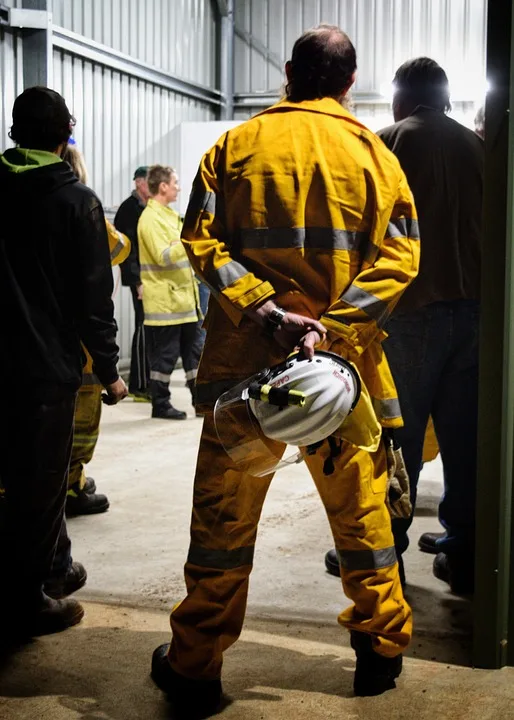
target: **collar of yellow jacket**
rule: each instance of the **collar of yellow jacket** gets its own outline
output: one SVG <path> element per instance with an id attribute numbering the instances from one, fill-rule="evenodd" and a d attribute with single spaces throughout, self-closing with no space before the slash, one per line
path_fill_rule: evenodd
<path id="1" fill-rule="evenodd" d="M 147 206 L 155 210 L 155 211 L 168 217 L 172 216 L 173 217 L 177 217 L 178 213 L 174 210 L 168 206 L 164 206 L 153 198 L 149 198 Z"/>
<path id="2" fill-rule="evenodd" d="M 312 112 L 344 118 L 354 123 L 359 126 L 364 127 L 349 111 L 342 107 L 340 103 L 333 98 L 328 97 L 320 99 L 308 100 L 298 102 L 292 102 L 285 99 L 281 100 L 277 103 L 261 112 L 260 115 L 291 110 L 297 110 Z"/>

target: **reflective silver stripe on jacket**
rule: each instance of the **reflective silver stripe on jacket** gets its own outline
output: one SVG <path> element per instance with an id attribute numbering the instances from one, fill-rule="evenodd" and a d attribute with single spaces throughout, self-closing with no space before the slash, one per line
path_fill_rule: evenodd
<path id="1" fill-rule="evenodd" d="M 140 271 L 143 272 L 158 272 L 156 273 L 168 272 L 179 269 L 187 268 L 191 266 L 188 260 L 184 260 L 176 263 L 171 263 L 165 266 L 154 264 L 144 264 L 140 266 Z"/>
<path id="2" fill-rule="evenodd" d="M 196 188 L 193 186 L 190 196 L 186 213 L 186 217 L 191 214 L 197 217 L 199 215 L 203 212 L 207 212 L 214 215 L 216 210 L 216 195 L 214 192 L 206 191 L 200 188 Z"/>
<path id="3" fill-rule="evenodd" d="M 172 248 L 168 247 L 163 253 L 162 259 L 166 270 L 171 270 L 184 268 L 189 266 L 189 261 L 186 259 L 177 262 L 173 262 L 171 258 L 171 254 Z"/>
<path id="4" fill-rule="evenodd" d="M 170 374 L 167 374 L 161 373 L 157 371 L 150 371 L 150 379 L 152 380 L 169 384 L 170 380 Z"/>
<path id="5" fill-rule="evenodd" d="M 401 409 L 399 400 L 396 398 L 382 399 L 376 398 L 372 398 L 372 402 L 375 412 L 379 418 L 387 419 L 391 419 L 401 418 Z"/>
<path id="6" fill-rule="evenodd" d="M 417 219 L 403 218 L 392 219 L 392 217 L 389 222 L 386 236 L 390 238 L 397 237 L 407 237 L 414 240 L 420 240 L 419 225 Z"/>
<path id="7" fill-rule="evenodd" d="M 197 373 L 198 373 L 197 369 L 194 369 L 186 371 L 185 376 L 187 381 L 193 380 L 197 377 Z"/>
<path id="8" fill-rule="evenodd" d="M 376 321 L 378 325 L 384 322 L 389 315 L 389 311 L 388 304 L 382 300 L 354 285 L 350 285 L 346 291 L 340 297 L 341 300 L 354 307 L 361 310 Z"/>
<path id="9" fill-rule="evenodd" d="M 98 385 L 101 383 L 95 373 L 83 373 L 82 378 L 82 385 Z"/>
<path id="10" fill-rule="evenodd" d="M 125 247 L 125 242 L 124 242 L 122 234 L 118 231 L 117 230 L 118 239 L 119 237 L 118 241 L 113 249 L 110 254 L 111 262 L 115 260 Z"/>
<path id="11" fill-rule="evenodd" d="M 356 232 L 338 229 L 318 227 L 296 228 L 263 228 L 242 229 L 240 233 L 240 244 L 243 249 L 277 249 L 308 248 L 326 250 L 364 251 L 371 236 L 366 232 Z"/>
<path id="12" fill-rule="evenodd" d="M 243 277 L 249 274 L 246 268 L 236 261 L 232 260 L 218 268 L 209 272 L 207 279 L 207 283 L 214 292 L 221 291 Z"/>
<path id="13" fill-rule="evenodd" d="M 190 545 L 187 562 L 202 567 L 227 570 L 253 564 L 254 550 L 254 546 L 243 547 L 232 550 L 214 550 L 194 545 Z"/>
<path id="14" fill-rule="evenodd" d="M 376 550 L 360 550 L 356 551 L 342 550 L 337 549 L 337 554 L 342 568 L 349 571 L 372 570 L 389 567 L 393 565 L 397 562 L 397 558 L 394 545 L 390 547 Z"/>
<path id="15" fill-rule="evenodd" d="M 159 321 L 178 320 L 191 317 L 191 322 L 195 322 L 194 318 L 195 314 L 194 310 L 190 310 L 188 311 L 179 312 L 173 313 L 145 313 L 144 320 L 153 321 Z"/>

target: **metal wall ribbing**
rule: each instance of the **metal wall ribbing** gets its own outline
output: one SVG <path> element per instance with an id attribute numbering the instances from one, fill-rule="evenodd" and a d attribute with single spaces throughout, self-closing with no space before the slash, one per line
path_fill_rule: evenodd
<path id="1" fill-rule="evenodd" d="M 214 3 L 209 0 L 53 0 L 53 23 L 166 71 L 214 88 L 216 80 L 216 20 Z"/>
<path id="2" fill-rule="evenodd" d="M 363 98 L 375 95 L 388 96 L 395 69 L 405 60 L 420 55 L 430 55 L 447 70 L 452 88 L 452 97 L 460 111 L 470 112 L 461 102 L 481 103 L 485 90 L 485 33 L 486 0 L 235 0 L 236 42 L 236 93 L 242 94 L 278 91 L 283 83 L 282 65 L 289 56 L 295 40 L 303 30 L 323 22 L 339 25 L 347 32 L 356 46 L 358 57 L 358 75 L 354 90 L 357 115 Z M 237 117 L 248 117 L 252 110 L 238 108 Z"/>
<path id="3" fill-rule="evenodd" d="M 0 81 L 2 89 L 0 95 L 0 139 L 3 147 L 9 144 L 8 134 L 11 124 L 11 112 L 13 103 L 16 96 L 23 88 L 21 55 L 22 51 L 19 33 L 0 28 Z M 12 7 L 16 6 L 15 0 L 3 0 L 3 4 Z"/>

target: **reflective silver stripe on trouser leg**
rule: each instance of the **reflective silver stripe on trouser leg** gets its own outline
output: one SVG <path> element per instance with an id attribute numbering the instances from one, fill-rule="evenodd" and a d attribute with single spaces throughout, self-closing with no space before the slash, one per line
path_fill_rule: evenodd
<path id="1" fill-rule="evenodd" d="M 341 567 L 348 571 L 373 570 L 389 567 L 394 565 L 397 561 L 395 546 L 374 550 L 360 550 L 356 551 L 342 550 L 337 549 L 337 554 Z"/>
<path id="2" fill-rule="evenodd" d="M 152 380 L 169 384 L 171 376 L 170 374 L 166 374 L 156 371 L 150 371 L 150 379 Z"/>
<path id="3" fill-rule="evenodd" d="M 195 545 L 190 545 L 187 562 L 194 565 L 202 567 L 226 570 L 253 564 L 254 550 L 254 546 L 249 546 L 238 548 L 231 550 L 218 550 L 210 549 Z"/>

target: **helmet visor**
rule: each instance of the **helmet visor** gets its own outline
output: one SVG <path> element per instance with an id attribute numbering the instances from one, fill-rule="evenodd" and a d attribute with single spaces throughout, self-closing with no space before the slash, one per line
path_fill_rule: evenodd
<path id="1" fill-rule="evenodd" d="M 256 477 L 266 476 L 288 465 L 301 462 L 303 458 L 298 448 L 267 438 L 263 433 L 251 410 L 249 402 L 249 388 L 254 382 L 258 382 L 262 377 L 262 373 L 253 376 L 221 395 L 216 403 L 214 411 L 214 419 L 216 431 L 220 442 L 226 452 L 240 471 Z"/>

